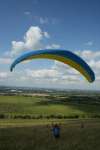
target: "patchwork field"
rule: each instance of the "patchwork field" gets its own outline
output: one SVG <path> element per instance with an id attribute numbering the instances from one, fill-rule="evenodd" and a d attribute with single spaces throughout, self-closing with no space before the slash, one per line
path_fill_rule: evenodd
<path id="1" fill-rule="evenodd" d="M 85 118 L 90 117 L 88 118 L 100 117 L 100 103 L 99 96 L 97 97 L 92 98 L 84 97 L 80 96 L 82 97 L 77 96 L 75 97 L 71 97 L 63 96 L 63 97 L 58 95 L 57 97 L 53 96 L 20 96 L 16 95 L 18 96 L 0 96 L 0 118 L 12 118 L 16 119 L 17 118 L 28 119 L 47 118 L 59 118 L 57 119 L 64 118 Z"/>

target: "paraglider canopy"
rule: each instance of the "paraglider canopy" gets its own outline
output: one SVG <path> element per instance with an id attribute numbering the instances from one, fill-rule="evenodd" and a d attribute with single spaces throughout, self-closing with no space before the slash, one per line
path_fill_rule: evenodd
<path id="1" fill-rule="evenodd" d="M 82 74 L 89 82 L 93 82 L 95 79 L 95 75 L 93 71 L 87 63 L 81 58 L 75 54 L 70 51 L 64 50 L 50 49 L 46 49 L 44 50 L 36 50 L 28 52 L 20 56 L 16 59 L 15 60 L 12 64 L 10 68 L 10 71 L 13 71 L 14 67 L 19 63 L 23 61 L 28 60 L 39 58 L 48 59 L 52 59 L 57 60 L 64 63 L 64 64 L 68 64 L 70 66 L 74 68 Z"/>

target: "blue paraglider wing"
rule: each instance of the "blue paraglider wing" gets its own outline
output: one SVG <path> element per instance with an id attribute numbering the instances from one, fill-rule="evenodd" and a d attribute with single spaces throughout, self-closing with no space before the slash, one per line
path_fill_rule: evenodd
<path id="1" fill-rule="evenodd" d="M 81 58 L 75 54 L 69 51 L 65 50 L 49 49 L 44 49 L 46 50 L 41 50 L 31 51 L 20 56 L 13 62 L 10 68 L 10 71 L 13 71 L 13 68 L 19 63 L 23 61 L 28 60 L 39 58 L 48 59 L 52 59 L 57 60 L 64 63 L 65 64 L 67 64 L 79 71 L 89 82 L 93 82 L 95 79 L 95 75 L 94 73 L 88 64 Z"/>

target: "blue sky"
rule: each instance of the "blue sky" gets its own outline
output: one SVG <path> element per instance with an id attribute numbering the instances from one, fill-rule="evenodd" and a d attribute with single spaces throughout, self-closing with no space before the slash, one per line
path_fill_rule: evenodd
<path id="1" fill-rule="evenodd" d="M 53 87 L 72 88 L 76 88 L 76 86 L 81 87 L 85 89 L 96 89 L 100 88 L 99 84 L 100 80 L 99 74 L 100 66 L 99 68 L 100 60 L 100 1 L 98 0 L 38 0 L 11 0 L 7 1 L 5 0 L 1 0 L 0 3 L 0 64 L 0 84 L 3 85 L 32 86 L 30 85 L 32 82 L 34 86 L 43 87 Z M 9 71 L 9 67 L 14 58 L 27 51 L 36 49 L 40 49 L 43 48 L 61 48 L 73 51 L 85 59 L 90 65 L 94 70 L 96 74 L 97 80 L 91 85 L 86 82 L 83 77 L 76 75 L 74 71 L 60 63 L 52 61 L 44 60 L 37 60 L 30 62 L 26 64 L 19 65 L 16 69 L 17 69 L 12 75 Z M 21 75 L 22 79 L 18 79 Z M 71 70 L 71 74 L 70 75 L 69 70 Z M 76 78 L 79 78 L 79 83 L 78 81 Z M 32 40 L 30 39 L 32 34 Z M 39 73 L 41 77 L 38 76 Z M 69 81 L 69 77 L 71 78 Z"/>

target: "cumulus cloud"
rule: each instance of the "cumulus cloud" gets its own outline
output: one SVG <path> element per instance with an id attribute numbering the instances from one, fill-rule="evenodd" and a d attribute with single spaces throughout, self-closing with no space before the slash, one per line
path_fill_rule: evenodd
<path id="1" fill-rule="evenodd" d="M 47 45 L 46 48 L 49 49 L 57 49 L 61 47 L 59 44 L 50 44 L 52 45 Z"/>
<path id="2" fill-rule="evenodd" d="M 60 80 L 62 81 L 60 82 L 65 81 L 65 82 L 62 82 L 66 84 L 66 82 L 74 82 L 77 81 L 75 82 L 80 81 L 80 75 L 78 71 L 72 68 L 68 65 L 66 65 L 60 62 L 56 61 L 55 60 L 53 67 L 51 67 L 59 73 L 59 80 Z"/>
<path id="3" fill-rule="evenodd" d="M 34 79 L 39 81 L 43 81 L 43 83 L 46 79 L 47 80 L 54 83 L 59 84 L 63 84 L 61 83 L 65 84 L 69 82 L 72 82 L 79 81 L 79 78 L 76 74 L 75 72 L 75 74 L 70 72 L 66 66 L 60 63 L 55 61 L 55 64 L 49 69 L 41 69 L 33 70 L 27 69 L 25 70 L 26 74 L 25 72 L 26 76 L 30 79 L 33 79 L 34 81 Z M 75 71 L 73 70 L 72 70 L 73 72 Z"/>
<path id="4" fill-rule="evenodd" d="M 40 24 L 48 24 L 49 22 L 48 18 L 46 17 L 43 18 L 43 17 L 38 18 L 40 19 Z"/>
<path id="5" fill-rule="evenodd" d="M 85 45 L 90 46 L 92 46 L 94 44 L 93 41 L 89 41 L 85 43 Z"/>
<path id="6" fill-rule="evenodd" d="M 44 32 L 44 36 L 47 38 L 50 38 L 50 34 L 49 36 L 48 32 Z"/>
<path id="7" fill-rule="evenodd" d="M 31 83 L 44 85 L 45 80 L 46 80 L 46 84 L 52 85 L 50 84 L 52 83 L 58 86 L 62 85 L 66 86 L 67 83 L 71 83 L 75 85 L 83 83 L 85 84 L 85 79 L 84 81 L 83 76 L 81 76 L 79 72 L 72 68 L 67 65 L 64 64 L 57 61 L 54 61 L 54 64 L 48 69 L 43 69 L 45 68 L 39 69 L 38 68 L 35 70 L 27 69 L 23 69 L 23 72 L 19 72 L 19 71 L 10 75 L 6 72 L 0 72 L 0 81 L 1 79 L 3 80 L 4 78 L 4 81 L 9 80 L 9 82 L 13 81 L 14 79 L 14 82 L 19 83 L 17 82 L 23 83 L 27 82 L 27 84 L 29 84 Z M 42 40 L 45 38 L 50 38 L 50 36 L 47 31 L 42 31 L 41 28 L 40 28 L 36 26 L 31 26 L 25 34 L 23 38 L 23 41 L 12 41 L 12 46 L 11 53 L 13 54 L 17 54 L 20 52 L 27 50 L 42 49 L 42 48 L 53 49 L 59 49 L 61 46 L 59 44 L 51 43 L 53 44 L 44 45 L 42 44 Z M 75 53 L 81 57 L 91 66 L 94 71 L 96 75 L 96 80 L 98 84 L 100 81 L 100 51 L 84 50 L 76 50 Z M 8 55 L 7 53 L 7 56 L 2 58 L 0 58 L 0 64 L 10 64 L 12 61 L 12 59 L 7 57 Z"/>
<path id="8" fill-rule="evenodd" d="M 7 78 L 8 77 L 8 73 L 6 72 L 0 72 L 0 80 L 3 79 Z"/>
<path id="9" fill-rule="evenodd" d="M 59 74 L 56 70 L 52 69 L 47 69 L 33 70 L 27 69 L 26 72 L 27 76 L 34 78 L 40 78 L 38 79 L 45 78 L 43 79 L 49 78 L 47 79 L 58 77 Z"/>
<path id="10" fill-rule="evenodd" d="M 38 49 L 42 49 L 40 48 L 42 47 L 41 40 L 43 40 L 43 38 L 49 38 L 49 34 L 47 32 L 43 32 L 38 26 L 31 26 L 25 34 L 23 40 L 24 41 L 12 41 L 12 52 L 10 53 L 14 54 L 18 53 L 24 50 Z"/>
<path id="11" fill-rule="evenodd" d="M 47 39 L 51 37 L 50 36 L 48 32 L 40 30 L 42 29 L 37 26 L 31 26 L 25 34 L 23 40 L 24 41 L 13 41 L 11 42 L 12 46 L 11 51 L 11 56 L 15 55 L 22 52 L 23 51 L 30 50 L 43 49 L 41 48 L 52 49 L 57 49 L 61 47 L 59 44 L 51 43 L 53 44 L 44 45 L 42 42 L 43 39 Z"/>
<path id="12" fill-rule="evenodd" d="M 88 50 L 76 50 L 78 51 L 74 52 L 86 60 L 90 61 L 91 60 L 100 60 L 100 51 L 96 51 Z"/>
<path id="13" fill-rule="evenodd" d="M 39 20 L 40 24 L 44 25 L 47 24 L 55 25 L 59 23 L 59 19 L 58 18 L 54 18 L 42 17 L 36 16 L 38 17 L 34 17 L 38 20 Z"/>
<path id="14" fill-rule="evenodd" d="M 11 60 L 13 59 L 9 58 L 3 57 L 5 58 L 0 58 L 0 64 L 9 64 L 13 61 Z"/>

